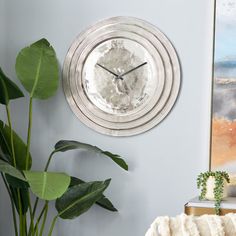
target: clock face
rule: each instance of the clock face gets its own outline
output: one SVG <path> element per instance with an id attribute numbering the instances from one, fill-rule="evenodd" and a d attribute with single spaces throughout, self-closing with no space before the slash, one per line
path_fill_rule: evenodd
<path id="1" fill-rule="evenodd" d="M 153 96 L 157 85 L 157 80 L 153 75 L 154 62 L 150 53 L 140 44 L 130 39 L 118 38 L 107 40 L 99 44 L 88 56 L 85 62 L 83 70 L 82 77 L 85 92 L 88 98 L 93 104 L 106 113 L 118 115 L 127 115 L 141 109 L 148 103 Z"/>
<path id="2" fill-rule="evenodd" d="M 116 136 L 127 136 L 141 133 L 150 129 L 162 121 L 167 115 L 173 106 L 178 95 L 180 84 L 180 67 L 177 55 L 172 45 L 165 35 L 152 25 L 142 20 L 130 17 L 115 17 L 97 23 L 78 36 L 71 46 L 65 60 L 63 70 L 63 85 L 66 97 L 70 106 L 79 119 L 88 126 L 101 133 Z"/>

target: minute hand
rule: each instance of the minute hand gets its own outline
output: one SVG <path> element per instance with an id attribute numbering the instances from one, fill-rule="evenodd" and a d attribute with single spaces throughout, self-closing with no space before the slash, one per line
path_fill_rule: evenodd
<path id="1" fill-rule="evenodd" d="M 124 73 L 119 76 L 120 77 L 124 76 L 128 74 L 141 67 L 147 64 L 147 62 L 145 62 L 136 67 Z"/>

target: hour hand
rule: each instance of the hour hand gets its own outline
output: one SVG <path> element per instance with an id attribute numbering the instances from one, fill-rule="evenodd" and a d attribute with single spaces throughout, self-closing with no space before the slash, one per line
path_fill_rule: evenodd
<path id="1" fill-rule="evenodd" d="M 117 77 L 118 77 L 118 75 L 112 71 L 108 69 L 102 65 L 98 63 L 97 64 L 98 66 L 107 71 L 113 75 Z"/>

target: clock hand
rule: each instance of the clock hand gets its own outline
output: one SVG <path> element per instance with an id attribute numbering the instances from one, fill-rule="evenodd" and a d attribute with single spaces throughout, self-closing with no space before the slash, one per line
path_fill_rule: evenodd
<path id="1" fill-rule="evenodd" d="M 147 62 L 145 62 L 136 67 L 131 69 L 131 70 L 128 71 L 124 73 L 117 77 L 119 78 L 128 74 L 141 67 L 147 64 Z"/>
<path id="2" fill-rule="evenodd" d="M 97 65 L 110 73 L 115 76 L 117 77 L 115 78 L 121 78 L 119 79 L 123 80 L 123 78 L 117 74 L 112 71 L 108 69 L 102 65 L 101 64 L 97 63 Z"/>

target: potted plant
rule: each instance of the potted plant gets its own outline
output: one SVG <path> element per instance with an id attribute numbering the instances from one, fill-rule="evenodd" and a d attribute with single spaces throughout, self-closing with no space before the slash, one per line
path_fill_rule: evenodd
<path id="1" fill-rule="evenodd" d="M 15 236 L 51 236 L 56 222 L 58 218 L 67 219 L 72 219 L 79 216 L 87 211 L 92 205 L 96 204 L 110 211 L 117 211 L 109 199 L 106 198 L 103 193 L 109 185 L 111 180 L 86 182 L 78 178 L 64 173 L 48 171 L 51 162 L 58 152 L 65 152 L 77 149 L 85 149 L 103 156 L 109 158 L 122 168 L 128 171 L 128 165 L 120 156 L 107 151 L 104 151 L 97 147 L 89 144 L 68 140 L 61 140 L 57 142 L 50 155 L 43 171 L 34 171 L 31 169 L 32 163 L 32 156 L 30 152 L 32 121 L 32 108 L 34 99 L 47 99 L 55 94 L 58 87 L 59 77 L 59 68 L 55 52 L 53 48 L 46 39 L 42 39 L 21 50 L 17 57 L 15 69 L 18 79 L 29 94 L 29 108 L 27 138 L 26 144 L 13 129 L 11 120 L 10 101 L 23 97 L 24 95 L 14 82 L 9 79 L 0 68 L 0 104 L 6 108 L 7 124 L 0 119 L 0 172 L 10 199 Z M 55 201 L 55 206 L 57 213 L 51 221 L 51 225 L 49 231 L 45 233 L 45 224 L 48 219 L 48 215 L 49 201 Z M 44 201 L 43 207 L 39 204 L 39 201 Z"/>
<path id="2" fill-rule="evenodd" d="M 214 200 L 215 202 L 215 210 L 216 214 L 220 214 L 220 205 L 223 198 L 227 197 L 227 185 L 230 181 L 230 179 L 228 173 L 224 171 L 216 171 L 214 172 L 210 171 L 206 171 L 208 172 L 200 173 L 198 176 L 197 181 L 197 185 L 198 189 L 201 189 L 201 193 L 199 199 L 201 200 L 205 199 L 210 200 Z"/>

